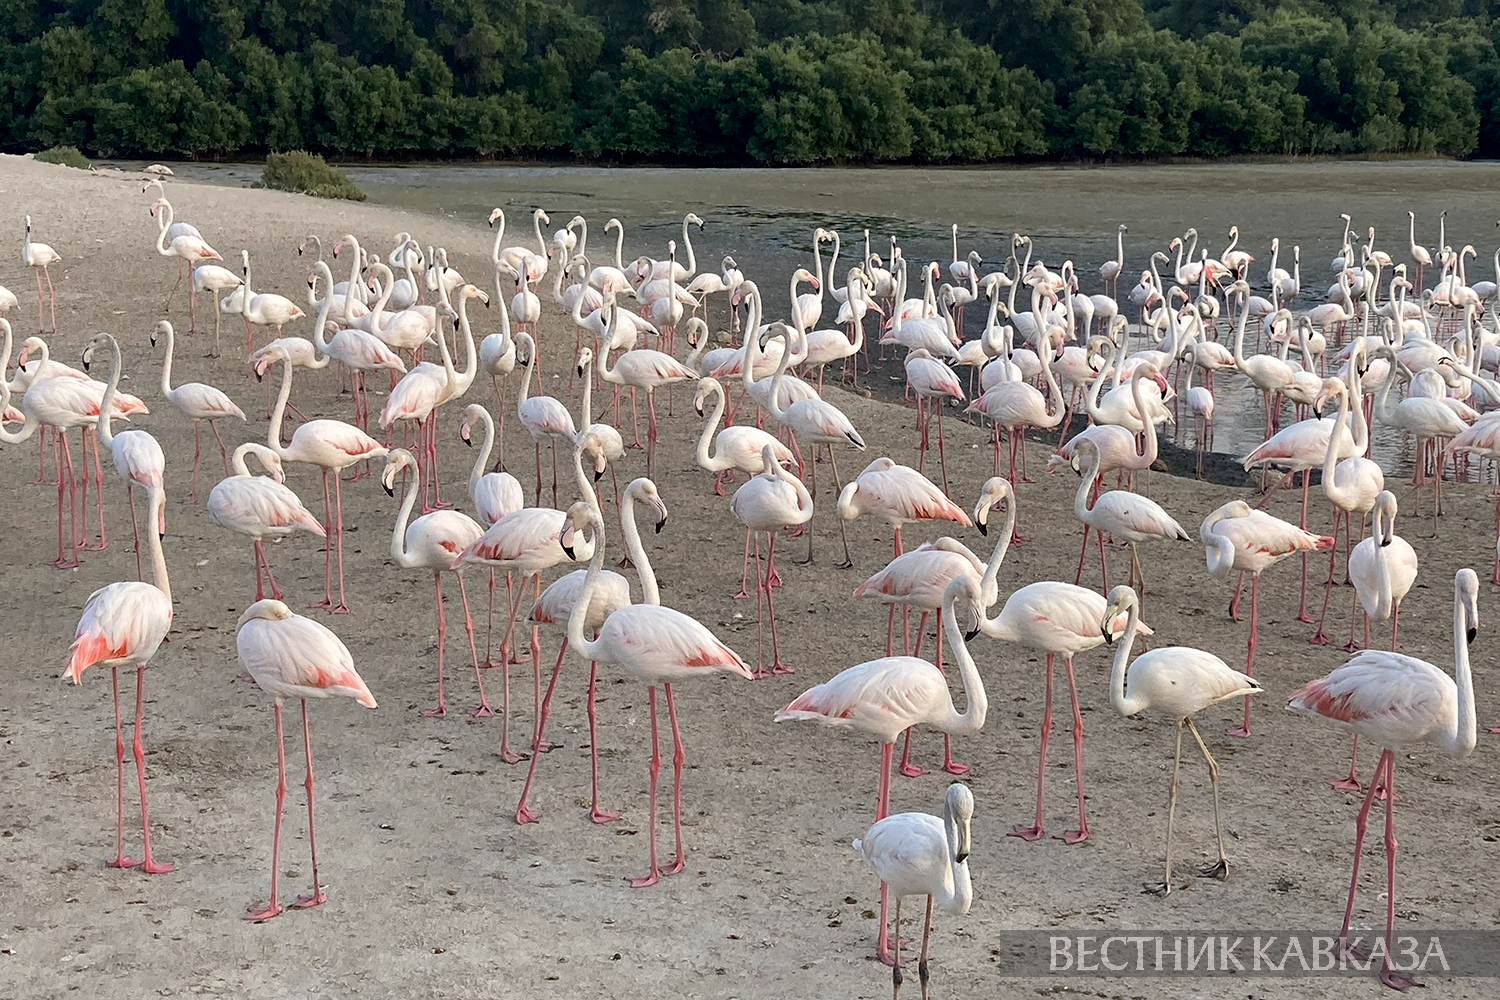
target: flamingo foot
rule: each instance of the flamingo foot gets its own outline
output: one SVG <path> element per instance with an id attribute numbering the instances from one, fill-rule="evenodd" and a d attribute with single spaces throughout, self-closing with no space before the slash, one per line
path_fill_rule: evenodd
<path id="1" fill-rule="evenodd" d="M 768 576 L 767 586 L 770 588 L 780 588 L 784 585 L 778 570 L 773 572 Z"/>
<path id="2" fill-rule="evenodd" d="M 1011 544 L 1017 546 L 1023 545 L 1031 541 L 1031 536 L 1026 536 L 1013 532 L 1011 540 Z"/>
<path id="3" fill-rule="evenodd" d="M 1404 991 L 1412 986 L 1421 987 L 1423 984 L 1406 974 L 1387 969 L 1381 971 L 1380 980 L 1383 985 L 1398 991 Z"/>
<path id="4" fill-rule="evenodd" d="M 492 717 L 496 714 L 490 709 L 486 703 L 482 702 L 479 706 L 470 713 L 471 717 L 482 718 L 487 718 Z"/>
<path id="5" fill-rule="evenodd" d="M 1311 645 L 1327 645 L 1332 641 L 1322 632 L 1321 627 L 1309 641 Z"/>
<path id="6" fill-rule="evenodd" d="M 774 664 L 771 673 L 775 675 L 790 674 L 797 672 L 795 668 L 779 661 Z"/>
<path id="7" fill-rule="evenodd" d="M 431 709 L 424 710 L 420 712 L 421 717 L 428 718 L 444 718 L 447 714 L 445 705 L 441 704 Z"/>
<path id="8" fill-rule="evenodd" d="M 1351 641 L 1338 648 L 1341 650 L 1350 653 L 1358 652 L 1361 648 L 1359 645 Z"/>
<path id="9" fill-rule="evenodd" d="M 596 805 L 591 807 L 589 815 L 591 822 L 598 824 L 603 824 L 619 820 L 623 815 L 621 812 L 604 810 Z"/>
<path id="10" fill-rule="evenodd" d="M 641 888 L 653 885 L 657 883 L 659 879 L 659 872 L 653 869 L 646 875 L 629 879 L 629 883 L 632 888 Z"/>
<path id="11" fill-rule="evenodd" d="M 671 861 L 668 866 L 660 869 L 661 876 L 669 876 L 681 873 L 685 868 L 685 857 L 679 856 Z"/>
<path id="12" fill-rule="evenodd" d="M 1226 735 L 1236 738 L 1248 738 L 1250 735 L 1250 730 L 1244 726 L 1239 726 L 1226 731 Z"/>
<path id="13" fill-rule="evenodd" d="M 794 538 L 802 537 L 805 529 L 804 525 L 799 524 L 787 532 L 787 537 Z"/>
<path id="14" fill-rule="evenodd" d="M 503 763 L 512 765 L 520 762 L 526 758 L 507 749 L 502 749 L 500 753 L 500 759 Z"/>
<path id="15" fill-rule="evenodd" d="M 555 749 L 561 747 L 561 744 L 546 742 L 541 743 L 534 743 L 532 748 L 534 753 L 541 754 L 550 752 Z"/>
<path id="16" fill-rule="evenodd" d="M 927 774 L 926 770 L 909 762 L 901 764 L 898 768 L 898 772 L 903 776 L 909 778 L 914 778 Z"/>
<path id="17" fill-rule="evenodd" d="M 1313 618 L 1304 611 L 1295 616 L 1297 621 L 1307 624 L 1318 624 L 1318 620 Z"/>
<path id="18" fill-rule="evenodd" d="M 534 811 L 523 805 L 517 807 L 515 815 L 515 821 L 517 825 L 523 825 L 538 822 L 540 817 Z"/>
<path id="19" fill-rule="evenodd" d="M 743 586 L 740 590 L 732 595 L 732 599 L 735 600 L 747 599 L 751 596 Z"/>
<path id="20" fill-rule="evenodd" d="M 138 866 L 140 862 L 124 855 L 118 855 L 117 858 L 110 860 L 105 863 L 107 868 L 130 869 Z"/>
<path id="21" fill-rule="evenodd" d="M 1486 732 L 1492 734 L 1500 734 L 1500 726 L 1492 726 L 1486 728 Z"/>
<path id="22" fill-rule="evenodd" d="M 834 568 L 841 569 L 846 569 L 853 568 L 853 564 L 852 559 L 846 559 L 846 560 L 834 563 Z"/>
<path id="23" fill-rule="evenodd" d="M 970 772 L 970 766 L 961 762 L 950 759 L 944 762 L 942 769 L 946 772 L 953 775 L 961 775 Z"/>
<path id="24" fill-rule="evenodd" d="M 1330 780 L 1329 783 L 1330 787 L 1335 789 L 1359 792 L 1364 790 L 1362 784 L 1354 777 L 1346 777 L 1342 779 Z"/>
<path id="25" fill-rule="evenodd" d="M 311 609 L 327 610 L 333 607 L 333 604 L 330 597 L 314 603 L 307 606 Z"/>
<path id="26" fill-rule="evenodd" d="M 142 863 L 141 868 L 144 874 L 165 874 L 175 872 L 176 866 L 169 862 L 159 862 L 152 860 L 148 860 Z"/>
<path id="27" fill-rule="evenodd" d="M 327 902 L 327 895 L 318 887 L 313 893 L 301 895 L 291 904 L 291 908 L 303 909 L 310 908 L 321 905 Z"/>
<path id="28" fill-rule="evenodd" d="M 1089 832 L 1086 826 L 1081 829 L 1067 830 L 1058 838 L 1070 845 L 1080 843 L 1088 839 Z"/>
<path id="29" fill-rule="evenodd" d="M 1221 858 L 1215 865 L 1203 867 L 1200 871 L 1201 877 L 1215 879 L 1221 881 L 1227 881 L 1228 873 L 1228 867 L 1226 859 Z"/>
<path id="30" fill-rule="evenodd" d="M 1167 896 L 1171 890 L 1170 884 L 1165 882 L 1160 882 L 1156 883 L 1144 883 L 1142 893 L 1162 897 Z"/>
<path id="31" fill-rule="evenodd" d="M 341 601 L 339 604 L 335 605 L 328 609 L 331 614 L 340 615 L 345 615 L 350 613 L 350 610 L 345 603 Z"/>
<path id="32" fill-rule="evenodd" d="M 261 922 L 274 917 L 282 913 L 283 909 L 277 901 L 273 900 L 264 907 L 249 909 L 242 918 L 247 921 Z"/>
<path id="33" fill-rule="evenodd" d="M 1020 825 L 1016 825 L 1008 835 L 1032 842 L 1036 841 L 1042 838 L 1044 831 L 1042 827 L 1038 825 L 1026 826 Z"/>
<path id="34" fill-rule="evenodd" d="M 765 670 L 762 668 L 758 668 L 752 672 L 751 676 L 753 680 L 758 680 L 771 677 L 773 672 Z"/>

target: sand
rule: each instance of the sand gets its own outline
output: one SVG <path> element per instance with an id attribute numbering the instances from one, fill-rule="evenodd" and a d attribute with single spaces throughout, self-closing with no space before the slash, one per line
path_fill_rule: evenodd
<path id="1" fill-rule="evenodd" d="M 543 758 L 532 802 L 542 821 L 518 827 L 512 817 L 526 766 L 499 762 L 499 720 L 468 717 L 476 698 L 450 586 L 449 717 L 419 717 L 433 697 L 434 627 L 430 580 L 386 559 L 397 505 L 370 479 L 344 487 L 350 616 L 308 611 L 340 634 L 381 705 L 373 713 L 346 702 L 313 705 L 320 861 L 329 904 L 253 925 L 239 918 L 267 896 L 275 759 L 270 699 L 240 678 L 233 645 L 236 617 L 252 598 L 250 548 L 184 504 L 192 426 L 159 396 L 161 354 L 146 339 L 176 267 L 152 252 L 156 229 L 137 179 L 0 157 L 0 196 L 59 251 L 57 358 L 71 362 L 97 329 L 120 337 L 131 387 L 154 411 L 137 423 L 159 437 L 169 457 L 168 561 L 177 605 L 173 631 L 148 672 L 146 740 L 155 850 L 179 871 L 157 877 L 105 869 L 114 823 L 108 675 L 90 671 L 79 688 L 58 680 L 78 614 L 93 589 L 135 574 L 123 486 L 106 470 L 110 546 L 67 573 L 51 569 L 55 488 L 36 484 L 35 444 L 0 449 L 8 573 L 0 613 L 11 654 L 0 718 L 5 778 L 0 795 L 0 997 L 182 995 L 879 997 L 890 991 L 889 973 L 872 959 L 877 885 L 849 844 L 872 822 L 878 751 L 871 739 L 806 724 L 773 725 L 772 713 L 807 686 L 883 651 L 885 610 L 849 595 L 890 553 L 889 531 L 868 518 L 848 526 L 857 569 L 834 569 L 833 492 L 818 494 L 818 563 L 794 565 L 802 543 L 787 540 L 777 610 L 792 675 L 752 683 L 725 676 L 680 687 L 686 770 L 687 873 L 640 891 L 623 881 L 644 869 L 648 723 L 644 690 L 606 667 L 600 700 L 604 803 L 627 813 L 611 826 L 588 823 L 583 664 L 566 662 L 550 731 L 561 746 Z M 1077 992 L 1099 996 L 1370 996 L 1374 979 L 1005 979 L 993 950 L 1000 931 L 1055 928 L 1336 929 L 1347 884 L 1357 796 L 1327 787 L 1348 761 L 1343 735 L 1281 709 L 1291 689 L 1343 662 L 1344 653 L 1306 643 L 1312 628 L 1296 622 L 1296 563 L 1266 574 L 1259 662 L 1265 684 L 1251 740 L 1227 739 L 1237 705 L 1205 711 L 1200 724 L 1221 765 L 1231 870 L 1226 884 L 1194 877 L 1214 853 L 1209 791 L 1200 761 L 1186 758 L 1175 849 L 1179 890 L 1164 900 L 1140 892 L 1160 875 L 1172 741 L 1167 719 L 1119 719 L 1108 705 L 1104 648 L 1079 657 L 1092 837 L 1075 847 L 1052 838 L 1075 821 L 1069 711 L 1060 682 L 1043 840 L 1030 844 L 1004 834 L 1031 817 L 1043 689 L 1039 657 L 980 637 L 971 644 L 992 699 L 985 731 L 956 743 L 977 801 L 971 861 L 976 897 L 967 917 L 939 916 L 933 940 L 933 990 L 939 996 Z M 1401 928 L 1495 927 L 1495 740 L 1481 731 L 1479 750 L 1461 762 L 1424 747 L 1400 755 Z M 301 298 L 307 260 L 294 253 L 304 234 L 359 233 L 384 255 L 390 234 L 406 229 L 449 249 L 451 263 L 472 278 L 487 275 L 490 234 L 479 218 L 460 222 L 264 191 L 170 184 L 175 208 L 229 258 L 251 250 L 258 288 Z M 658 478 L 672 521 L 647 541 L 665 603 L 699 618 L 749 659 L 755 655 L 754 603 L 735 600 L 742 532 L 691 457 L 700 425 L 681 391 L 662 427 Z M 1500 721 L 1490 681 L 1492 508 L 1483 485 L 1452 486 L 1440 541 L 1430 541 L 1429 498 L 1396 483 L 1423 571 L 1402 612 L 1402 648 L 1449 670 L 1452 573 L 1469 564 L 1485 579 L 1475 654 L 1480 725 Z M 1228 587 L 1209 579 L 1196 541 L 1148 547 L 1149 617 L 1161 642 L 1199 645 L 1240 666 L 1249 624 L 1227 619 Z M 1021 524 L 1033 541 L 1012 551 L 1000 575 L 1001 595 L 1037 579 L 1071 579 L 1079 552 L 1070 473 L 1019 485 Z M 242 374 L 236 327 L 226 322 L 223 358 L 204 359 L 204 338 L 180 337 L 175 378 L 214 381 L 253 417 L 225 431 L 231 443 L 264 437 L 266 390 Z M 829 387 L 827 394 L 862 429 L 869 452 L 840 454 L 846 476 L 882 453 L 913 462 L 913 409 Z M 318 597 L 323 558 L 316 539 L 301 534 L 269 549 L 290 603 L 299 610 Z M 969 507 L 991 468 L 986 432 L 947 420 L 954 499 Z M 283 899 L 305 890 L 308 871 L 298 742 L 290 737 Z M 1189 527 L 1238 491 L 1154 473 L 1141 486 Z M 542 387 L 578 408 L 565 383 L 572 333 L 549 301 L 544 312 Z M 456 413 L 441 415 L 444 491 L 465 509 L 469 451 L 458 444 Z M 300 373 L 293 398 L 310 415 L 349 416 L 333 374 Z M 1383 925 L 1384 860 L 1373 837 L 1355 923 Z M 894 809 L 939 811 L 946 775 L 894 780 Z M 22 300 L 9 316 L 23 337 L 35 318 L 31 279 L 12 254 L 0 277 Z M 529 733 L 530 668 L 514 667 L 513 742 Z M 950 532 L 984 555 L 991 543 L 972 529 L 940 524 L 908 529 L 907 546 Z M 531 446 L 511 433 L 508 465 L 530 489 Z M 287 481 L 316 510 L 317 475 L 291 466 Z M 939 762 L 939 737 L 923 732 L 914 745 L 923 766 Z M 1488 995 L 1486 980 L 1444 982 L 1447 996 Z M 1350 590 L 1334 592 L 1335 635 L 1346 629 Z M 540 656 L 550 667 L 561 635 L 547 628 Z M 620 480 L 642 473 L 643 453 L 630 452 Z M 478 334 L 496 330 L 495 311 L 476 311 Z M 1295 498 L 1284 494 L 1269 509 L 1295 519 Z M 220 472 L 210 443 L 204 490 Z M 1112 552 L 1112 582 L 1125 572 L 1124 553 Z M 139 821 L 127 819 L 127 843 L 139 847 Z M 179 291 L 171 317 L 187 327 Z M 1100 582 L 1093 553 L 1083 582 Z M 1047 449 L 1032 445 L 1034 475 Z"/>

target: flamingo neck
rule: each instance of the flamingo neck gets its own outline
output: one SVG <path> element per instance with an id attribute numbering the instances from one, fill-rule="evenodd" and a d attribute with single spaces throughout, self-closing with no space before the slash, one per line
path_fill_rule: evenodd
<path id="1" fill-rule="evenodd" d="M 170 604 L 172 597 L 169 577 L 162 547 L 160 527 L 164 510 L 165 498 L 161 486 L 149 486 L 147 490 L 150 523 L 146 532 L 152 567 L 152 579 L 154 586 L 164 594 Z"/>
<path id="2" fill-rule="evenodd" d="M 635 516 L 635 496 L 633 490 L 627 489 L 621 504 L 620 514 L 623 540 L 630 559 L 636 566 L 642 590 L 642 604 L 660 605 L 660 596 L 656 577 L 643 546 Z"/>
<path id="3" fill-rule="evenodd" d="M 1455 756 L 1466 756 L 1475 748 L 1477 736 L 1476 712 L 1464 612 L 1460 597 L 1455 593 L 1455 600 L 1453 633 L 1455 666 L 1454 671 L 1457 690 L 1457 709 L 1453 732 L 1443 734 L 1442 746 L 1445 751 Z"/>
<path id="4" fill-rule="evenodd" d="M 405 540 L 410 514 L 414 506 L 419 488 L 419 476 L 410 476 L 404 497 L 393 529 L 390 550 L 391 557 L 396 564 L 405 568 L 410 568 L 417 565 L 406 550 Z"/>
<path id="5" fill-rule="evenodd" d="M 987 693 L 955 614 L 956 588 L 951 588 L 945 596 L 942 610 L 946 611 L 944 627 L 951 654 L 958 665 L 966 700 L 965 710 L 961 713 L 953 707 L 950 698 L 948 718 L 938 727 L 951 734 L 978 732 L 982 728 L 988 711 Z"/>
<path id="6" fill-rule="evenodd" d="M 567 633 L 569 644 L 581 654 L 595 661 L 603 650 L 600 641 L 587 639 L 584 633 L 584 623 L 603 564 L 605 552 L 605 541 L 602 516 L 595 505 L 588 515 L 593 536 L 593 552 L 587 569 L 584 584 L 575 601 L 567 623 Z"/>
<path id="7" fill-rule="evenodd" d="M 171 385 L 171 375 L 174 357 L 175 339 L 174 329 L 169 323 L 166 328 L 166 350 L 161 375 L 161 389 L 163 396 L 170 397 L 173 391 Z"/>
<path id="8" fill-rule="evenodd" d="M 1117 639 L 1110 681 L 1110 694 L 1112 707 L 1122 716 L 1133 715 L 1148 707 L 1142 699 L 1127 694 L 1126 683 L 1130 653 L 1139 628 L 1139 606 L 1137 601 L 1130 601 L 1126 629 L 1123 636 Z"/>
<path id="9" fill-rule="evenodd" d="M 515 336 L 517 341 L 526 347 L 528 355 L 518 393 L 517 404 L 518 408 L 529 399 L 529 390 L 534 368 L 538 361 L 534 340 L 528 333 L 522 331 Z"/>
<path id="10" fill-rule="evenodd" d="M 268 433 L 268 447 L 279 456 L 284 456 L 285 452 L 280 443 L 280 438 L 285 411 L 290 395 L 292 375 L 292 362 L 290 356 L 283 358 L 283 371 L 282 382 L 271 417 Z"/>
<path id="11" fill-rule="evenodd" d="M 478 486 L 485 473 L 491 455 L 495 440 L 495 425 L 493 419 L 486 408 L 481 408 L 483 413 L 484 435 L 483 442 L 476 460 L 472 468 L 469 482 L 471 498 L 477 493 Z"/>
<path id="12" fill-rule="evenodd" d="M 97 421 L 97 434 L 99 442 L 106 447 L 111 447 L 114 437 L 112 430 L 112 409 L 117 391 L 121 362 L 121 355 L 117 340 L 110 338 L 109 342 L 110 358 L 110 376 L 100 406 Z"/>
<path id="13" fill-rule="evenodd" d="M 731 464 L 727 458 L 721 454 L 717 456 L 710 456 L 710 443 L 722 417 L 726 406 L 722 389 L 714 392 L 715 399 L 697 444 L 696 460 L 702 469 L 713 472 L 719 472 L 730 468 Z"/>

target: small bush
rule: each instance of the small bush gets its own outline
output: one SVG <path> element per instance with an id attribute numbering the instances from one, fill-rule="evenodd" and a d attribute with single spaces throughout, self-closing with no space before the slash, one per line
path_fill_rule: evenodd
<path id="1" fill-rule="evenodd" d="M 75 146 L 67 145 L 61 145 L 36 153 L 34 157 L 36 161 L 53 164 L 58 164 L 85 170 L 91 169 L 92 164 Z"/>
<path id="2" fill-rule="evenodd" d="M 285 153 L 272 153 L 267 156 L 261 179 L 267 188 L 321 197 L 361 201 L 367 199 L 365 193 L 340 170 L 327 164 L 322 156 L 299 151 Z"/>

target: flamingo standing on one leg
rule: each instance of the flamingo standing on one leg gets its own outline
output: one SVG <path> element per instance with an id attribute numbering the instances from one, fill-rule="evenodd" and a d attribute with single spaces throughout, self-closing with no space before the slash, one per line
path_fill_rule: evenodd
<path id="1" fill-rule="evenodd" d="M 1394 652 L 1363 651 L 1325 677 L 1310 682 L 1293 694 L 1287 707 L 1292 711 L 1320 718 L 1378 742 L 1383 749 L 1356 820 L 1354 862 L 1345 913 L 1339 937 L 1341 948 L 1346 944 L 1359 877 L 1359 868 L 1368 818 L 1378 788 L 1385 788 L 1385 843 L 1387 860 L 1386 941 L 1393 941 L 1396 904 L 1396 841 L 1393 812 L 1396 799 L 1394 780 L 1395 750 L 1423 742 L 1433 744 L 1451 756 L 1461 758 L 1473 751 L 1477 738 L 1476 710 L 1468 649 L 1478 629 L 1478 578 L 1472 569 L 1464 568 L 1455 575 L 1453 619 L 1454 677 L 1449 676 L 1431 663 Z M 1382 966 L 1381 983 L 1399 990 L 1419 983 L 1393 969 L 1388 953 Z"/>
<path id="2" fill-rule="evenodd" d="M 750 679 L 750 672 L 741 658 L 694 618 L 656 604 L 633 604 L 617 610 L 605 620 L 595 641 L 585 638 L 583 627 L 602 569 L 605 551 L 602 517 L 596 505 L 583 500 L 572 504 L 561 544 L 572 555 L 585 527 L 592 530 L 593 550 L 583 588 L 568 619 L 568 645 L 585 660 L 615 664 L 636 679 L 648 685 L 648 702 L 652 723 L 649 805 L 649 872 L 631 881 L 633 888 L 654 884 L 660 877 L 684 870 L 686 858 L 681 819 L 683 803 L 681 781 L 685 758 L 671 684 L 724 671 Z M 675 857 L 664 869 L 657 864 L 657 780 L 660 764 L 657 735 L 655 687 L 660 684 L 664 690 L 673 739 Z"/>
<path id="3" fill-rule="evenodd" d="M 890 656 L 855 665 L 801 694 L 775 715 L 775 722 L 814 720 L 830 726 L 857 729 L 878 736 L 882 745 L 876 820 L 884 819 L 889 811 L 889 791 L 895 739 L 912 725 L 927 724 L 951 734 L 973 733 L 982 729 L 988 709 L 988 697 L 957 620 L 956 607 L 962 600 L 965 613 L 973 613 L 981 599 L 979 578 L 967 574 L 952 579 L 944 593 L 945 630 L 960 672 L 967 706 L 961 714 L 956 710 L 944 675 L 933 664 L 913 656 Z M 881 928 L 877 943 L 877 956 L 884 962 L 893 962 L 887 936 L 888 889 L 881 886 Z"/>
<path id="4" fill-rule="evenodd" d="M 392 535 L 390 554 L 397 566 L 430 570 L 434 578 L 437 622 L 437 676 L 438 698 L 436 707 L 422 712 L 425 717 L 446 716 L 443 661 L 446 627 L 441 585 L 441 573 L 452 572 L 457 577 L 480 700 L 479 705 L 471 714 L 477 717 L 493 716 L 485 696 L 474 636 L 474 630 L 458 555 L 484 533 L 479 524 L 463 513 L 451 510 L 434 510 L 407 524 L 420 487 L 414 476 L 408 484 Z M 398 448 L 389 453 L 381 482 L 388 495 L 395 496 L 395 479 L 398 472 L 416 466 L 416 460 L 407 450 Z"/>
<path id="5" fill-rule="evenodd" d="M 1111 631 L 1122 612 L 1128 616 L 1124 637 L 1115 651 L 1110 686 L 1112 707 L 1123 717 L 1149 710 L 1160 711 L 1175 720 L 1176 736 L 1173 773 L 1169 796 L 1164 880 L 1160 883 L 1145 886 L 1148 893 L 1164 896 L 1171 892 L 1171 845 L 1180 767 L 1182 728 L 1186 726 L 1198 744 L 1207 765 L 1213 790 L 1218 862 L 1202 871 L 1205 877 L 1227 880 L 1228 864 L 1223 842 L 1218 790 L 1218 766 L 1191 719 L 1200 710 L 1242 696 L 1248 697 L 1264 689 L 1254 678 L 1229 668 L 1221 658 L 1200 649 L 1176 646 L 1163 647 L 1144 653 L 1130 663 L 1131 650 L 1139 627 L 1140 601 L 1133 589 L 1119 585 L 1113 589 L 1099 627 L 1107 642 L 1112 642 Z"/>
<path id="6" fill-rule="evenodd" d="M 974 806 L 972 792 L 964 785 L 955 782 L 947 790 L 942 817 L 914 812 L 896 814 L 877 821 L 862 838 L 851 843 L 896 899 L 893 966 L 892 975 L 896 1000 L 903 980 L 900 958 L 901 901 L 904 896 L 921 895 L 927 899 L 918 971 L 925 1000 L 928 990 L 928 948 L 935 901 L 945 912 L 961 915 L 968 913 L 972 900 L 972 886 L 967 862 L 971 841 L 970 826 Z"/>
<path id="7" fill-rule="evenodd" d="M 116 735 L 114 756 L 117 767 L 117 850 L 108 867 L 130 868 L 139 864 L 147 875 L 172 872 L 175 866 L 152 858 L 143 743 L 144 685 L 145 671 L 171 626 L 173 611 L 170 584 L 160 539 L 164 533 L 165 493 L 159 485 L 147 489 L 150 529 L 147 534 L 154 582 L 116 582 L 92 593 L 78 623 L 64 676 L 79 685 L 83 671 L 94 665 L 111 669 Z M 138 863 L 123 854 L 124 747 L 119 702 L 118 668 L 136 669 L 136 705 L 133 745 L 141 801 L 144 861 Z"/>
<path id="8" fill-rule="evenodd" d="M 813 501 L 805 485 L 778 463 L 774 447 L 768 444 L 762 448 L 762 472 L 738 488 L 730 504 L 731 512 L 753 532 L 763 532 L 767 535 L 768 552 L 765 576 L 760 575 L 758 542 L 756 547 L 757 575 L 757 665 L 751 676 L 757 679 L 775 674 L 795 672 L 795 668 L 784 664 L 780 656 L 775 616 L 773 589 L 770 582 L 773 571 L 776 533 L 781 530 L 807 523 L 813 515 Z M 770 619 L 774 664 L 769 672 L 765 669 L 763 655 L 763 631 L 766 617 Z M 762 597 L 766 606 L 762 615 Z"/>
<path id="9" fill-rule="evenodd" d="M 269 448 L 254 442 L 246 442 L 237 447 L 232 456 L 233 474 L 217 483 L 210 492 L 206 506 L 208 517 L 211 523 L 253 539 L 258 601 L 266 597 L 260 573 L 263 565 L 273 598 L 279 600 L 282 596 L 264 551 L 263 538 L 287 536 L 299 529 L 326 538 L 325 528 L 306 508 L 295 493 L 284 484 L 281 457 Z M 246 463 L 246 455 L 254 453 L 271 476 L 251 476 Z"/>
<path id="10" fill-rule="evenodd" d="M 25 218 L 25 233 L 21 255 L 23 265 L 33 269 L 37 284 L 39 327 L 39 333 L 45 332 L 42 319 L 43 296 L 41 281 L 45 274 L 50 298 L 52 319 L 53 321 L 52 332 L 56 335 L 57 329 L 55 313 L 56 294 L 50 276 L 50 265 L 61 262 L 62 258 L 50 245 L 31 240 L 32 227 L 31 218 L 28 214 Z"/>
<path id="11" fill-rule="evenodd" d="M 274 714 L 278 743 L 278 779 L 275 802 L 270 897 L 267 906 L 250 909 L 243 919 L 260 922 L 284 912 L 277 895 L 281 825 L 287 782 L 282 711 L 285 699 L 296 698 L 301 702 L 306 764 L 305 788 L 308 808 L 308 836 L 313 880 L 312 893 L 296 898 L 293 908 L 309 908 L 328 900 L 319 881 L 315 839 L 313 770 L 307 698 L 349 697 L 368 709 L 378 707 L 375 699 L 355 669 L 351 653 L 331 630 L 311 619 L 295 614 L 282 602 L 270 599 L 255 602 L 239 617 L 237 637 L 238 660 L 260 689 L 274 697 Z"/>
<path id="12" fill-rule="evenodd" d="M 1264 570 L 1291 556 L 1306 552 L 1332 549 L 1337 541 L 1331 536 L 1318 536 L 1259 510 L 1253 510 L 1246 501 L 1238 500 L 1223 505 L 1208 515 L 1200 526 L 1199 537 L 1204 546 L 1208 570 L 1215 578 L 1224 579 L 1233 571 L 1248 572 L 1252 575 L 1251 624 L 1247 648 L 1245 676 L 1253 676 L 1258 627 L 1258 593 L 1259 577 Z M 1241 725 L 1229 731 L 1230 736 L 1247 737 L 1250 733 L 1250 702 L 1247 694 L 1244 704 L 1244 717 Z M 1238 588 L 1230 609 L 1231 618 L 1237 620 Z"/>

